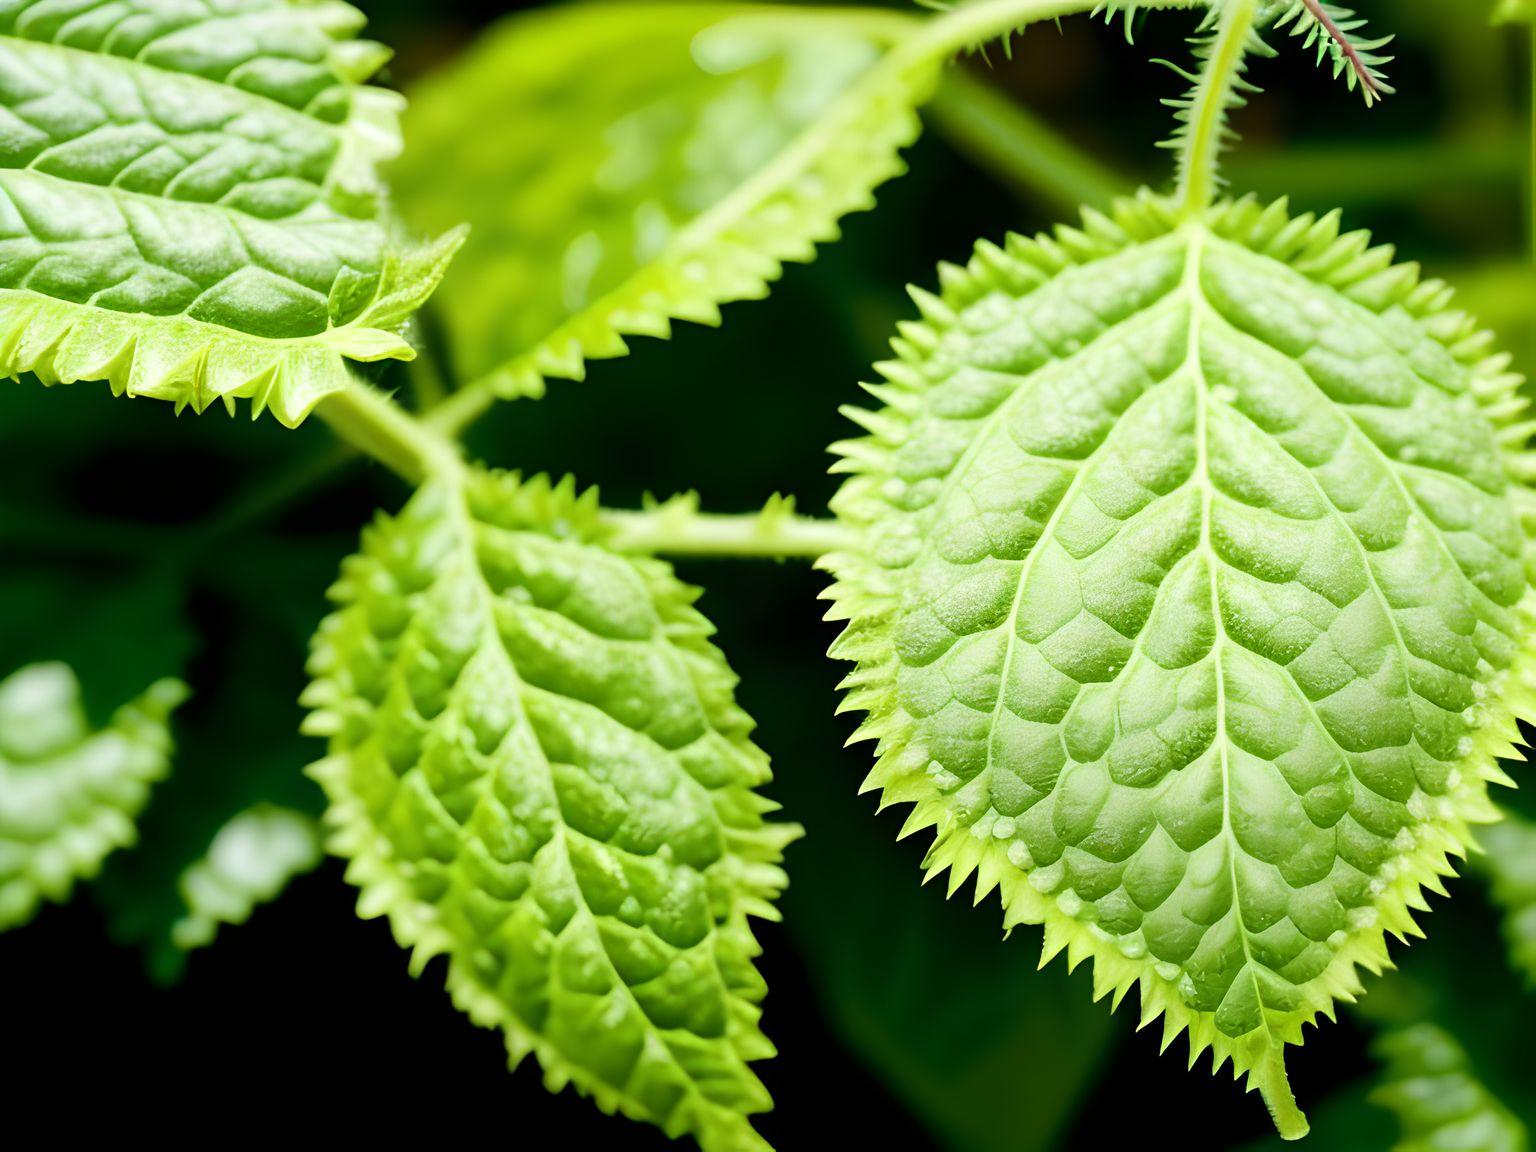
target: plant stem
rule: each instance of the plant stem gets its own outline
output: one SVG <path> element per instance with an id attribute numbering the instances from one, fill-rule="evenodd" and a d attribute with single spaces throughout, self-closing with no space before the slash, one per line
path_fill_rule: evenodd
<path id="1" fill-rule="evenodd" d="M 463 464 L 455 445 L 424 422 L 413 417 L 385 394 L 354 378 L 348 389 L 325 398 L 315 413 L 328 424 L 342 440 L 383 464 L 409 483 L 418 484 L 428 476 L 440 474 L 454 475 L 462 471 Z"/>
<path id="2" fill-rule="evenodd" d="M 1530 50 L 1528 64 L 1531 93 L 1529 130 L 1530 134 L 1530 168 L 1528 177 L 1527 200 L 1529 216 L 1529 241 L 1532 260 L 1536 263 L 1536 21 L 1532 22 L 1529 37 Z"/>
<path id="3" fill-rule="evenodd" d="M 642 511 L 604 511 L 601 518 L 614 534 L 611 541 L 615 548 L 685 557 L 712 558 L 740 558 L 815 559 L 853 545 L 853 532 L 837 521 L 770 511 L 735 515 L 701 513 L 689 506 L 668 505 Z"/>
<path id="4" fill-rule="evenodd" d="M 1228 0 L 1222 10 L 1219 28 L 1187 112 L 1188 120 L 1181 161 L 1179 199 L 1190 216 L 1204 212 L 1214 202 L 1219 185 L 1218 166 L 1226 135 L 1228 111 L 1241 99 L 1242 70 L 1258 16 L 1258 0 Z"/>
<path id="5" fill-rule="evenodd" d="M 946 76 L 929 110 L 936 125 L 956 147 L 986 169 L 1001 175 L 1022 193 L 1035 193 L 1055 207 L 1071 214 L 1086 205 L 1102 209 L 1129 190 L 1124 179 L 1085 153 L 1018 103 L 959 69 Z"/>

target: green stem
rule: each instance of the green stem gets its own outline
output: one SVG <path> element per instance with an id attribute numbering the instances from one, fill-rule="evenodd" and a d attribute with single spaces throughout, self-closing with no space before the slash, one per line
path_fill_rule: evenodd
<path id="1" fill-rule="evenodd" d="M 463 464 L 455 445 L 424 422 L 413 417 L 385 394 L 355 379 L 347 389 L 326 398 L 316 409 L 316 414 L 330 426 L 343 441 L 383 464 L 409 483 L 418 484 L 430 475 L 455 475 L 462 471 Z"/>
<path id="2" fill-rule="evenodd" d="M 1085 205 L 1103 208 L 1128 190 L 1126 180 L 1085 153 L 1015 101 L 958 69 L 946 77 L 928 110 L 935 124 L 956 147 L 983 168 L 1001 175 L 1021 192 L 1039 194 L 1054 207 L 1072 214 Z"/>
<path id="3" fill-rule="evenodd" d="M 1532 259 L 1536 262 L 1536 21 L 1533 21 L 1529 38 L 1530 51 L 1528 63 L 1531 92 L 1530 121 L 1530 167 L 1527 189 L 1530 233 L 1529 240 Z"/>
<path id="4" fill-rule="evenodd" d="M 1219 28 L 1187 113 L 1189 118 L 1181 157 L 1179 199 L 1190 216 L 1204 212 L 1215 200 L 1219 184 L 1219 157 L 1225 142 L 1228 113 L 1241 96 L 1241 74 L 1258 15 L 1258 0 L 1228 0 L 1222 10 Z"/>
<path id="5" fill-rule="evenodd" d="M 702 558 L 814 559 L 853 546 L 853 532 L 839 522 L 772 511 L 734 515 L 701 513 L 690 506 L 667 505 L 644 511 L 604 511 L 601 518 L 613 534 L 611 541 L 614 548 L 675 556 Z"/>

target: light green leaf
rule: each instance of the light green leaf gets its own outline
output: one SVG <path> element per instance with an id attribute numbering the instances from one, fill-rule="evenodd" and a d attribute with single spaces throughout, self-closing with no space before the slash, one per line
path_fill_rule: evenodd
<path id="1" fill-rule="evenodd" d="M 1503 0 L 1495 13 L 1495 20 L 1501 22 L 1536 22 L 1536 0 Z"/>
<path id="2" fill-rule="evenodd" d="M 257 905 L 272 901 L 293 878 L 313 870 L 323 856 L 319 823 L 306 814 L 263 803 L 238 814 L 217 832 L 206 856 L 192 865 L 181 877 L 179 889 L 188 912 L 172 927 L 172 940 L 183 952 L 211 944 L 221 924 L 240 925 L 247 921 Z"/>
<path id="3" fill-rule="evenodd" d="M 111 858 L 90 893 L 104 911 L 114 942 L 141 950 L 149 977 L 161 984 L 174 983 L 187 969 L 190 948 L 201 945 L 214 917 L 210 906 L 193 902 L 205 889 L 188 887 L 188 876 L 205 874 L 221 857 L 215 845 L 230 827 L 249 827 L 249 814 L 272 811 L 295 814 L 316 829 L 325 806 L 323 792 L 303 774 L 314 746 L 298 732 L 304 714 L 297 701 L 305 685 L 302 652 L 322 613 L 321 593 L 340 547 L 276 548 L 263 541 L 259 561 L 232 543 L 224 551 L 224 564 L 240 568 L 252 595 L 204 602 L 225 622 L 218 643 L 198 661 L 199 707 L 179 723 L 177 761 L 173 776 L 158 786 L 138 823 L 140 844 Z M 277 860 L 251 861 L 252 870 L 274 877 L 291 870 Z"/>
<path id="4" fill-rule="evenodd" d="M 364 22 L 355 8 L 328 0 L 130 0 L 106 5 L 14 0 L 0 9 L 0 271 L 0 375 L 34 374 L 46 384 L 105 379 L 118 394 L 150 396 L 197 409 L 243 396 L 291 426 L 346 381 L 345 360 L 409 359 L 412 351 L 394 329 L 431 293 L 459 236 L 418 252 L 399 249 L 382 220 L 376 163 L 398 151 L 398 96 L 363 84 L 389 54 L 379 45 L 351 39 Z"/>
<path id="5" fill-rule="evenodd" d="M 906 830 L 937 829 L 930 869 L 1002 894 L 1008 924 L 1044 922 L 1047 954 L 1094 959 L 1098 993 L 1118 999 L 1139 983 L 1144 1013 L 1262 1089 L 1285 1135 L 1306 1130 L 1285 1078 L 1282 1049 L 1387 961 L 1386 936 L 1416 933 L 1412 915 L 1469 842 L 1468 824 L 1496 818 L 1487 791 L 1532 705 L 1524 441 L 1518 385 L 1467 318 L 1446 311 L 1448 293 L 1357 233 L 1246 199 L 1186 220 L 1164 201 L 1149 196 L 1046 238 L 980 245 L 969 267 L 942 269 L 943 299 L 916 293 L 925 320 L 903 326 L 876 412 L 851 412 L 873 434 L 840 447 L 849 479 L 834 504 L 863 547 L 828 560 L 838 577 L 833 615 L 850 622 L 834 653 L 856 661 L 846 705 L 870 713 L 861 735 L 879 741 L 869 786 L 914 809 Z"/>
<path id="6" fill-rule="evenodd" d="M 1530 1144 L 1524 1125 L 1479 1081 L 1463 1049 L 1449 1033 L 1433 1024 L 1421 1024 L 1385 1034 L 1376 1044 L 1377 1054 L 1388 1062 L 1387 1080 L 1372 1093 L 1372 1101 L 1395 1113 L 1402 1133 L 1392 1152 L 1526 1152 Z"/>
<path id="7" fill-rule="evenodd" d="M 415 227 L 436 231 L 467 219 L 473 226 L 456 278 L 444 288 L 442 315 L 461 374 L 507 396 L 541 393 L 544 376 L 580 379 L 587 359 L 624 355 L 627 335 L 667 336 L 674 318 L 715 325 L 722 302 L 763 297 L 785 261 L 810 260 L 816 244 L 836 238 L 839 217 L 873 205 L 872 189 L 903 170 L 897 153 L 919 134 L 915 109 L 936 83 L 937 63 L 906 64 L 883 55 L 890 38 L 909 24 L 893 16 L 717 5 L 583 4 L 509 19 L 482 38 L 466 57 L 412 91 L 405 157 L 392 171 L 400 209 Z"/>
<path id="8" fill-rule="evenodd" d="M 1536 825 L 1512 815 L 1507 815 L 1502 822 L 1482 832 L 1479 837 L 1487 855 L 1478 858 L 1482 869 L 1491 878 L 1493 899 L 1505 912 L 1504 930 L 1513 966 L 1523 974 L 1532 990 L 1536 990 Z"/>
<path id="9" fill-rule="evenodd" d="M 770 778 L 766 757 L 748 740 L 752 724 L 733 701 L 734 680 L 692 604 L 695 594 L 658 561 L 604 549 L 594 493 L 501 475 L 476 474 L 426 485 L 399 516 L 373 527 L 332 593 L 341 606 L 316 635 L 306 731 L 330 738 L 330 755 L 312 770 L 330 796 L 335 851 L 347 858 L 363 916 L 387 914 L 417 973 L 435 955 L 446 954 L 452 998 L 476 1023 L 502 1029 L 513 1064 L 532 1051 L 552 1091 L 572 1082 L 602 1107 L 695 1138 L 709 1152 L 766 1148 L 745 1117 L 770 1107 L 769 1095 L 748 1066 L 774 1051 L 757 1026 L 763 986 L 748 916 L 774 917 L 772 901 L 786 881 L 778 861 L 796 829 L 763 819 L 776 806 L 754 790 Z"/>
<path id="10" fill-rule="evenodd" d="M 186 687 L 174 679 L 158 681 L 138 699 L 120 708 L 103 731 L 90 731 L 75 675 L 68 665 L 53 663 L 26 666 L 0 683 L 0 931 L 28 922 L 42 901 L 64 902 L 78 880 L 94 877 L 108 854 L 135 841 L 134 821 L 146 803 L 152 785 L 167 774 L 171 749 L 168 716 L 186 697 Z"/>

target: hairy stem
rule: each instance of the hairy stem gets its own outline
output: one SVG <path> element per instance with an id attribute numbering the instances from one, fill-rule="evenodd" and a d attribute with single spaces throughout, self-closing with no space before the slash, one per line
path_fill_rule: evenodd
<path id="1" fill-rule="evenodd" d="M 1228 113 L 1241 96 L 1241 75 L 1258 16 L 1258 0 L 1229 0 L 1222 9 L 1220 24 L 1188 111 L 1189 119 L 1181 158 L 1179 198 L 1188 214 L 1195 215 L 1207 209 L 1215 200 L 1219 184 L 1218 169 L 1220 155 L 1226 139 Z"/>
<path id="2" fill-rule="evenodd" d="M 343 441 L 383 464 L 409 483 L 418 484 L 430 475 L 457 474 L 464 467 L 455 445 L 424 422 L 413 417 L 385 394 L 354 378 L 348 388 L 325 399 L 316 410 L 316 414 L 329 425 Z"/>
<path id="3" fill-rule="evenodd" d="M 735 515 L 701 513 L 689 507 L 667 505 L 644 511 L 604 511 L 603 520 L 614 534 L 611 542 L 615 548 L 684 557 L 813 559 L 852 546 L 853 532 L 838 521 L 770 511 Z"/>
<path id="4" fill-rule="evenodd" d="M 1086 205 L 1102 209 L 1128 190 L 1127 182 L 1002 93 L 959 70 L 946 77 L 929 110 L 937 127 L 964 154 L 1024 192 L 1036 194 L 1070 214 Z"/>

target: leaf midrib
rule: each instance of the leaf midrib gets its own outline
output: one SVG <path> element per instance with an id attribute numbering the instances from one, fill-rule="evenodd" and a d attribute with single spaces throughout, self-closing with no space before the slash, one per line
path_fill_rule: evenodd
<path id="1" fill-rule="evenodd" d="M 523 692 L 541 690 L 524 682 L 496 623 L 496 608 L 502 601 L 488 581 L 478 559 L 477 542 L 478 522 L 470 509 L 462 480 L 455 480 L 448 501 L 460 558 L 475 586 L 488 626 L 484 642 L 497 646 L 515 687 L 511 701 L 519 725 L 527 730 L 545 768 L 551 796 L 558 802 L 559 794 L 551 763 L 524 706 Z M 614 983 L 647 1026 L 646 1044 L 663 1033 L 687 1029 L 665 1029 L 655 1023 L 618 971 L 601 940 L 600 927 L 577 878 L 567 842 L 568 827 L 563 817 L 555 821 L 556 833 L 548 846 L 557 846 L 565 872 L 579 898 L 580 907 L 598 941 L 605 966 Z M 696 1106 L 726 1117 L 729 1121 L 751 1127 L 744 1116 L 711 1099 L 666 1045 L 669 1059 L 681 1071 Z M 629 1091 L 629 1084 L 614 1085 L 561 1051 L 560 1059 L 572 1073 L 602 1084 L 622 1099 L 632 1102 L 639 1113 L 649 1116 L 650 1108 Z M 708 936 L 696 946 L 705 948 L 723 995 L 729 999 L 735 996 L 719 965 L 717 924 L 711 915 Z M 509 1021 L 516 1023 L 531 1040 L 559 1050 L 498 997 L 497 1003 Z M 750 1067 L 737 1051 L 727 1005 L 727 1030 L 719 1039 L 728 1046 L 748 1075 L 753 1076 Z M 665 1122 L 675 1116 L 681 1105 L 674 1105 L 672 1112 L 657 1119 Z M 631 1075 L 641 1067 L 638 1059 Z"/>

